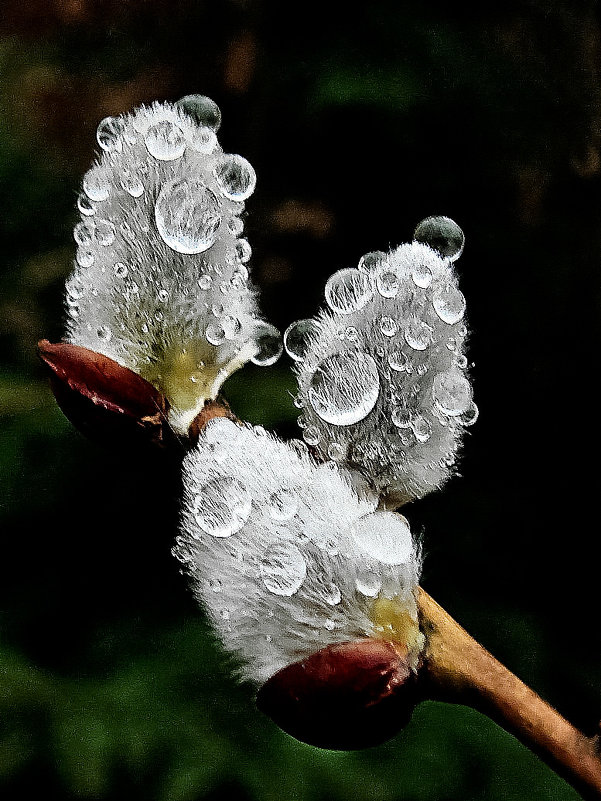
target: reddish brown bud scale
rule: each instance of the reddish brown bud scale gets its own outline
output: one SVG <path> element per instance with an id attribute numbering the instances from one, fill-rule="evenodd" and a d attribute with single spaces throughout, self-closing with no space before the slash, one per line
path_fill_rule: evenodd
<path id="1" fill-rule="evenodd" d="M 206 425 L 212 420 L 216 418 L 225 418 L 234 422 L 239 422 L 237 417 L 231 411 L 229 405 L 221 396 L 218 400 L 212 400 L 206 401 L 204 407 L 191 423 L 188 430 L 188 436 L 191 442 L 196 443 L 201 432 Z"/>
<path id="2" fill-rule="evenodd" d="M 377 745 L 389 739 L 404 727 L 410 719 L 416 700 L 416 686 L 415 675 L 409 666 L 406 654 L 392 643 L 374 639 L 365 639 L 326 647 L 302 660 L 285 667 L 268 680 L 258 693 L 257 702 L 259 709 L 271 717 L 278 726 L 297 739 L 318 747 L 340 750 L 353 750 Z"/>
<path id="3" fill-rule="evenodd" d="M 58 404 L 69 420 L 80 430 L 90 438 L 123 442 L 134 440 L 163 444 L 173 436 L 166 424 L 167 403 L 162 393 L 138 374 L 106 356 L 83 347 L 66 343 L 53 344 L 43 339 L 38 345 L 38 354 L 50 372 L 51 385 Z"/>

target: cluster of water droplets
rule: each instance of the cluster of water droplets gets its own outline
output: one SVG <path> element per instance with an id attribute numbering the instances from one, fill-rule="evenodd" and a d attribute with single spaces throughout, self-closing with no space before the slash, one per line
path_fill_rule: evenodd
<path id="1" fill-rule="evenodd" d="M 222 366 L 235 359 L 243 348 L 245 361 L 251 359 L 259 364 L 272 364 L 281 352 L 279 331 L 258 317 L 254 291 L 249 282 L 250 245 L 243 235 L 245 202 L 255 189 L 256 177 L 252 165 L 240 155 L 224 153 L 216 138 L 222 115 L 214 102 L 203 96 L 193 94 L 173 104 L 157 103 L 118 117 L 105 118 L 98 127 L 99 158 L 84 177 L 77 205 L 81 217 L 73 232 L 77 248 L 74 270 L 67 283 L 67 339 L 100 352 L 145 375 L 158 385 L 176 362 L 185 382 L 195 383 L 209 361 Z"/>
<path id="2" fill-rule="evenodd" d="M 391 598 L 415 618 L 414 592 L 418 581 L 419 561 L 407 520 L 399 514 L 377 510 L 378 498 L 361 477 L 333 463 L 316 463 L 303 442 L 283 443 L 259 428 L 237 425 L 225 419 L 215 419 L 206 426 L 195 449 L 184 460 L 185 497 L 183 521 L 175 552 L 192 578 L 196 592 L 227 649 L 239 656 L 247 676 L 261 683 L 280 668 L 327 645 L 374 634 L 370 611 L 376 597 Z"/>
<path id="3" fill-rule="evenodd" d="M 328 458 L 348 462 L 361 468 L 376 490 L 389 496 L 393 505 L 421 496 L 444 483 L 455 460 L 464 428 L 474 423 L 477 417 L 464 349 L 467 331 L 464 320 L 466 306 L 454 266 L 463 250 L 464 237 L 460 227 L 447 217 L 429 217 L 417 226 L 412 242 L 387 253 L 377 251 L 362 256 L 357 268 L 340 269 L 328 279 L 325 289 L 327 308 L 317 318 L 295 322 L 284 333 L 284 347 L 295 363 L 299 386 L 296 402 L 304 440 Z"/>

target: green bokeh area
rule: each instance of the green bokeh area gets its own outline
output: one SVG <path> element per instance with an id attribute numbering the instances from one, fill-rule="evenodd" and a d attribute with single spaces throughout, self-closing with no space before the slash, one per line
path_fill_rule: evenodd
<path id="1" fill-rule="evenodd" d="M 593 6 L 529 1 L 469 12 L 462 4 L 374 2 L 357 8 L 319 3 L 151 1 L 141 4 L 6 0 L 0 25 L 0 608 L 0 798 L 11 801 L 41 794 L 48 801 L 219 801 L 368 801 L 568 801 L 580 797 L 511 736 L 472 710 L 431 702 L 419 705 L 406 729 L 386 745 L 353 754 L 322 751 L 291 740 L 255 709 L 253 688 L 237 684 L 229 658 L 215 642 L 171 552 L 178 525 L 181 490 L 177 459 L 111 450 L 85 440 L 59 412 L 34 353 L 37 339 L 62 337 L 62 291 L 72 263 L 75 196 L 94 153 L 97 121 L 145 102 L 199 92 L 211 95 L 223 108 L 222 145 L 251 159 L 259 178 L 246 223 L 264 315 L 280 327 L 317 311 L 329 273 L 356 264 L 361 254 L 405 242 L 419 219 L 435 212 L 455 217 L 466 232 L 466 250 L 459 264 L 471 328 L 470 358 L 480 418 L 466 439 L 459 478 L 405 511 L 425 548 L 423 586 L 484 645 L 578 726 L 592 733 L 601 715 L 601 630 L 598 624 L 598 445 L 597 390 L 601 248 L 600 33 Z M 288 437 L 298 436 L 291 363 L 284 359 L 272 368 L 247 367 L 228 380 L 225 394 L 239 416 Z"/>

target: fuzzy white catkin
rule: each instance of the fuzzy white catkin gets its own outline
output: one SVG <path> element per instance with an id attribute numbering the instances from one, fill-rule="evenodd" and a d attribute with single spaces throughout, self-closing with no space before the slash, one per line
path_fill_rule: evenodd
<path id="1" fill-rule="evenodd" d="M 415 595 L 420 569 L 419 552 L 403 516 L 377 509 L 378 498 L 359 476 L 332 463 L 315 463 L 303 442 L 284 443 L 259 428 L 240 426 L 222 418 L 211 421 L 200 436 L 197 446 L 186 456 L 183 468 L 184 498 L 181 529 L 174 551 L 192 579 L 195 595 L 203 605 L 224 648 L 235 657 L 243 677 L 260 684 L 283 667 L 326 646 L 368 636 L 382 636 L 372 611 L 378 599 L 392 599 L 396 609 L 410 621 L 417 621 Z M 412 623 L 413 639 L 406 644 L 415 659 L 421 645 L 420 633 Z"/>
<path id="2" fill-rule="evenodd" d="M 358 467 L 376 491 L 383 495 L 390 509 L 440 487 L 452 472 L 466 427 L 474 422 L 478 412 L 473 400 L 464 347 L 467 330 L 464 322 L 465 300 L 457 285 L 457 276 L 453 263 L 463 248 L 463 233 L 454 223 L 446 218 L 427 218 L 415 232 L 427 230 L 431 222 L 443 221 L 459 243 L 450 259 L 421 240 L 402 245 L 389 253 L 375 252 L 362 257 L 358 269 L 343 269 L 331 276 L 325 288 L 328 307 L 314 320 L 299 321 L 285 333 L 285 344 L 295 360 L 299 389 L 297 405 L 303 409 L 299 420 L 305 440 L 325 456 Z"/>
<path id="3" fill-rule="evenodd" d="M 145 377 L 163 391 L 171 405 L 170 423 L 183 434 L 206 398 L 214 397 L 226 376 L 250 359 L 269 364 L 279 355 L 277 330 L 259 319 L 254 288 L 249 284 L 247 264 L 252 250 L 242 235 L 244 202 L 254 190 L 256 179 L 252 166 L 238 154 L 224 154 L 215 134 L 221 117 L 217 105 L 204 96 L 190 96 L 175 104 L 157 103 L 99 123 L 97 137 L 102 152 L 85 176 L 78 204 L 81 217 L 74 231 L 77 249 L 74 271 L 66 283 L 67 341 L 102 353 Z"/>

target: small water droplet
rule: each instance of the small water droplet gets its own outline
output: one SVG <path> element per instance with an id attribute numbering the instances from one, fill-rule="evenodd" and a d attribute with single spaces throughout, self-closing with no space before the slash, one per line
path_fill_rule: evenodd
<path id="1" fill-rule="evenodd" d="M 349 314 L 359 310 L 366 305 L 372 296 L 371 282 L 366 274 L 355 269 L 350 268 L 337 271 L 328 279 L 325 289 L 325 297 L 328 304 L 333 311 L 342 314 Z"/>
<path id="2" fill-rule="evenodd" d="M 327 453 L 329 458 L 335 461 L 340 461 L 344 459 L 346 455 L 346 448 L 338 442 L 331 442 L 328 446 Z"/>
<path id="3" fill-rule="evenodd" d="M 215 346 L 222 344 L 226 340 L 226 335 L 223 326 L 218 322 L 216 321 L 208 324 L 206 328 L 205 333 L 206 338 L 209 343 Z"/>
<path id="4" fill-rule="evenodd" d="M 138 176 L 130 173 L 129 175 L 123 177 L 120 183 L 122 189 L 130 195 L 131 197 L 136 198 L 140 197 L 144 192 L 144 185 Z"/>
<path id="5" fill-rule="evenodd" d="M 392 412 L 391 417 L 393 424 L 398 428 L 403 429 L 410 428 L 412 424 L 412 413 L 404 407 L 395 407 Z"/>
<path id="6" fill-rule="evenodd" d="M 329 618 L 325 620 L 324 624 L 324 628 L 328 631 L 333 631 L 336 627 L 336 623 L 333 619 Z"/>
<path id="7" fill-rule="evenodd" d="M 122 262 L 115 263 L 113 268 L 115 276 L 119 278 L 125 278 L 128 274 L 128 268 L 126 264 Z"/>
<path id="8" fill-rule="evenodd" d="M 111 337 L 112 337 L 112 333 L 109 327 L 104 325 L 97 328 L 97 336 L 101 341 L 106 342 L 110 341 Z"/>
<path id="9" fill-rule="evenodd" d="M 434 378 L 432 389 L 433 396 L 441 411 L 451 416 L 457 416 L 467 411 L 472 402 L 472 388 L 466 377 L 458 370 L 453 369 L 446 372 L 438 373 Z"/>
<path id="10" fill-rule="evenodd" d="M 246 199 L 253 193 L 256 183 L 256 176 L 252 165 L 244 158 L 236 154 L 225 154 L 219 160 L 213 171 L 214 176 L 222 195 L 230 200 L 241 201 Z"/>
<path id="11" fill-rule="evenodd" d="M 219 129 L 221 122 L 221 112 L 217 104 L 209 97 L 199 94 L 191 94 L 183 97 L 174 104 L 179 107 L 201 126 L 205 126 L 215 131 Z"/>
<path id="12" fill-rule="evenodd" d="M 376 597 L 381 588 L 381 580 L 378 574 L 373 571 L 366 569 L 358 571 L 355 583 L 358 592 L 368 597 Z"/>
<path id="13" fill-rule="evenodd" d="M 107 117 L 100 122 L 97 128 L 97 139 L 98 143 L 103 150 L 107 152 L 121 152 L 123 147 L 122 135 L 125 126 L 122 120 L 116 117 Z"/>
<path id="14" fill-rule="evenodd" d="M 252 249 L 249 243 L 246 239 L 242 238 L 237 240 L 235 246 L 236 250 L 236 254 L 240 262 L 244 263 L 248 262 L 251 257 L 252 253 Z"/>
<path id="15" fill-rule="evenodd" d="M 433 276 L 431 268 L 427 264 L 420 262 L 414 266 L 411 274 L 413 282 L 420 288 L 426 288 L 430 286 Z"/>
<path id="16" fill-rule="evenodd" d="M 362 272 L 370 276 L 375 274 L 383 269 L 387 262 L 387 254 L 381 251 L 375 251 L 366 254 L 360 258 L 358 269 Z"/>
<path id="17" fill-rule="evenodd" d="M 430 439 L 432 432 L 432 424 L 426 417 L 420 414 L 416 414 L 411 421 L 411 427 L 415 437 L 418 442 L 423 443 Z"/>
<path id="18" fill-rule="evenodd" d="M 267 589 L 274 594 L 287 597 L 294 595 L 302 585 L 306 576 L 307 567 L 305 559 L 299 549 L 291 543 L 284 543 L 280 545 L 271 546 L 266 552 L 261 561 L 259 569 L 262 580 Z"/>
<path id="19" fill-rule="evenodd" d="M 426 350 L 431 340 L 431 335 L 429 327 L 424 321 L 415 318 L 409 322 L 405 331 L 405 339 L 408 345 L 415 350 L 420 351 Z"/>
<path id="20" fill-rule="evenodd" d="M 222 582 L 216 578 L 212 578 L 214 579 L 209 579 L 208 583 L 209 587 L 212 592 L 217 593 L 221 592 L 222 588 Z"/>
<path id="21" fill-rule="evenodd" d="M 394 351 L 389 355 L 388 360 L 389 365 L 394 371 L 401 372 L 406 370 L 408 365 L 408 358 L 406 354 L 402 351 Z"/>
<path id="22" fill-rule="evenodd" d="M 157 159 L 163 161 L 171 161 L 180 157 L 185 152 L 186 142 L 182 130 L 175 124 L 167 120 L 163 120 L 151 126 L 145 134 L 144 141 L 147 149 L 150 154 Z"/>
<path id="23" fill-rule="evenodd" d="M 110 184 L 103 170 L 99 168 L 90 170 L 84 177 L 83 182 L 83 189 L 88 198 L 92 201 L 97 202 L 101 202 L 107 199 L 110 193 Z"/>
<path id="24" fill-rule="evenodd" d="M 463 425 L 467 427 L 473 425 L 477 421 L 479 414 L 479 410 L 477 406 L 474 402 L 471 402 L 467 410 L 457 417 L 458 421 Z"/>
<path id="25" fill-rule="evenodd" d="M 244 223 L 240 217 L 234 216 L 229 219 L 227 225 L 228 229 L 232 235 L 236 237 L 240 236 L 243 231 L 244 227 Z"/>
<path id="26" fill-rule="evenodd" d="M 251 361 L 255 364 L 261 366 L 269 366 L 275 363 L 281 355 L 283 350 L 283 345 L 281 335 L 278 329 L 274 326 L 268 323 L 260 321 L 256 326 L 253 338 L 256 344 L 258 349 Z"/>
<path id="27" fill-rule="evenodd" d="M 96 209 L 94 205 L 88 196 L 82 193 L 78 196 L 77 203 L 77 207 L 81 214 L 88 217 L 92 216 L 96 213 Z"/>
<path id="28" fill-rule="evenodd" d="M 462 292 L 453 286 L 447 286 L 440 289 L 434 294 L 432 302 L 436 312 L 442 321 L 448 324 L 453 324 L 458 322 L 463 318 L 466 307 L 466 303 L 465 298 Z"/>
<path id="29" fill-rule="evenodd" d="M 408 522 L 404 516 L 393 512 L 383 511 L 376 511 L 360 518 L 352 527 L 351 532 L 355 541 L 362 551 L 372 558 L 388 565 L 398 565 L 405 564 L 410 560 L 413 550 L 412 538 Z"/>
<path id="30" fill-rule="evenodd" d="M 194 131 L 190 139 L 190 145 L 192 149 L 201 154 L 210 154 L 216 149 L 218 142 L 215 132 L 207 126 L 202 126 Z"/>
<path id="31" fill-rule="evenodd" d="M 384 316 L 380 318 L 380 330 L 385 336 L 389 337 L 393 337 L 397 333 L 398 327 L 396 321 L 392 318 L 388 316 Z"/>
<path id="32" fill-rule="evenodd" d="M 464 247 L 465 239 L 462 229 L 451 219 L 444 216 L 431 216 L 421 221 L 416 228 L 414 234 L 414 240 L 426 244 L 453 262 L 461 256 Z"/>
<path id="33" fill-rule="evenodd" d="M 305 357 L 308 348 L 319 331 L 319 325 L 313 319 L 303 319 L 294 322 L 286 329 L 283 339 L 283 343 L 287 353 L 294 361 L 302 361 Z"/>
<path id="34" fill-rule="evenodd" d="M 305 426 L 303 432 L 303 440 L 310 446 L 317 446 L 321 439 L 321 435 L 318 428 L 315 426 Z M 303 428 L 303 425 L 301 423 L 301 417 L 299 417 L 298 420 L 299 427 Z"/>
<path id="35" fill-rule="evenodd" d="M 344 426 L 353 424 L 363 419 L 372 411 L 379 397 L 380 387 L 378 369 L 372 357 L 362 352 L 349 352 L 329 356 L 321 362 L 312 377 L 309 392 L 309 400 L 314 410 L 323 420 L 334 425 Z"/>
<path id="36" fill-rule="evenodd" d="M 217 230 L 221 221 L 220 207 L 216 197 L 201 181 L 184 178 L 170 181 L 163 185 L 155 205 L 155 218 L 158 231 L 164 242 L 175 251 L 184 254 L 195 254 L 205 251 L 214 244 Z"/>
<path id="37" fill-rule="evenodd" d="M 212 277 L 207 274 L 202 274 L 198 280 L 198 285 L 201 290 L 205 291 L 211 288 L 213 281 Z"/>
<path id="38" fill-rule="evenodd" d="M 102 246 L 109 246 L 115 241 L 115 227 L 113 223 L 108 220 L 97 220 L 95 231 L 95 237 L 97 242 Z"/>
<path id="39" fill-rule="evenodd" d="M 385 269 L 378 273 L 376 280 L 376 284 L 378 291 L 384 298 L 395 298 L 399 291 L 400 283 L 398 275 L 393 270 Z"/>
<path id="40" fill-rule="evenodd" d="M 335 606 L 341 602 L 342 597 L 340 589 L 334 582 L 329 582 L 324 585 L 322 595 L 323 599 L 327 604 L 331 606 Z"/>
<path id="41" fill-rule="evenodd" d="M 268 502 L 269 514 L 275 520 L 282 521 L 291 519 L 295 515 L 298 508 L 298 502 L 296 494 L 292 490 L 284 488 L 276 492 L 271 495 Z"/>
<path id="42" fill-rule="evenodd" d="M 79 266 L 85 269 L 89 267 L 94 263 L 95 259 L 94 253 L 92 251 L 80 248 L 78 248 L 76 252 L 76 260 Z"/>
<path id="43" fill-rule="evenodd" d="M 210 480 L 200 491 L 194 500 L 192 512 L 197 524 L 201 530 L 213 537 L 222 538 L 230 537 L 242 528 L 250 516 L 252 505 L 250 496 L 246 488 L 234 478 L 224 476 L 217 479 Z"/>
<path id="44" fill-rule="evenodd" d="M 77 224 L 74 229 L 74 238 L 77 244 L 85 248 L 87 246 L 91 245 L 93 241 L 95 227 L 93 222 L 89 220 L 83 220 Z"/>

